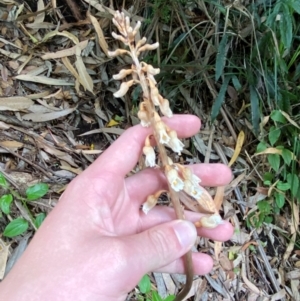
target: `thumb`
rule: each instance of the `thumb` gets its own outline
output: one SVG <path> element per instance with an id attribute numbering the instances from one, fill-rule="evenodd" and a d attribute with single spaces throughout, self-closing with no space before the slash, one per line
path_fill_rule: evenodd
<path id="1" fill-rule="evenodd" d="M 133 270 L 130 271 L 137 276 L 141 277 L 148 272 L 156 270 L 164 266 L 169 264 L 182 256 L 189 251 L 195 242 L 197 235 L 196 228 L 191 222 L 187 221 L 177 220 L 154 227 L 143 232 L 132 236 L 123 237 L 125 245 L 128 246 L 130 254 L 134 254 L 134 256 L 127 256 L 127 264 L 131 266 Z"/>

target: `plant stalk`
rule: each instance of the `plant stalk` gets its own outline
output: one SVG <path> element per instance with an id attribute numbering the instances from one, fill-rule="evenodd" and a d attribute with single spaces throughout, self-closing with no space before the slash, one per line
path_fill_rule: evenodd
<path id="1" fill-rule="evenodd" d="M 129 46 L 134 65 L 135 65 L 140 84 L 142 88 L 144 97 L 143 101 L 145 102 L 146 106 L 147 112 L 154 112 L 155 108 L 153 104 L 150 99 L 149 87 L 138 58 L 136 54 L 135 48 L 130 44 Z M 190 249 L 183 257 L 186 277 L 186 284 L 173 301 L 182 301 L 186 296 L 189 292 L 192 286 L 193 279 L 194 273 L 192 259 L 192 253 Z M 151 117 L 151 125 L 153 129 L 154 135 L 156 141 L 160 156 L 161 161 L 163 166 L 169 165 L 167 153 L 165 147 L 159 141 L 159 137 L 158 130 L 156 126 L 156 122 L 154 119 L 154 113 Z M 170 198 L 174 208 L 177 219 L 183 220 L 185 219 L 182 206 L 181 206 L 178 194 L 172 188 L 168 181 L 168 185 L 170 196 Z"/>

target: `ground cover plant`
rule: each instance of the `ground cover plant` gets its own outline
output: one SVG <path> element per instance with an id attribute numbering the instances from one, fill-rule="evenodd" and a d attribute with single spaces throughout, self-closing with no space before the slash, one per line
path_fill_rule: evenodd
<path id="1" fill-rule="evenodd" d="M 231 166 L 235 178 L 229 186 L 210 191 L 216 200 L 222 199 L 221 213 L 225 219 L 229 219 L 235 227 L 234 238 L 223 245 L 200 238 L 194 250 L 216 255 L 214 271 L 206 277 L 194 277 L 188 300 L 256 300 L 260 295 L 263 300 L 299 300 L 300 243 L 299 238 L 299 201 L 300 197 L 299 178 L 299 94 L 300 89 L 299 30 L 300 4 L 297 0 L 257 1 L 189 1 L 185 0 L 163 1 L 71 1 L 52 3 L 45 1 L 25 1 L 19 4 L 11 0 L 0 2 L 0 97 L 0 115 L 1 179 L 23 199 L 8 197 L 12 192 L 1 188 L 0 246 L 1 278 L 14 260 L 14 255 L 25 247 L 39 216 L 44 217 L 56 203 L 65 186 L 88 165 L 128 127 L 139 122 L 138 116 L 141 88 L 137 86 L 131 87 L 123 98 L 112 97 L 120 89 L 120 83 L 111 79 L 114 74 L 132 65 L 126 56 L 112 59 L 107 52 L 116 48 L 115 41 L 111 38 L 112 18 L 118 8 L 135 22 L 142 21 L 141 37 L 146 36 L 150 44 L 159 41 L 158 50 L 144 52 L 143 61 L 161 69 L 156 78 L 158 90 L 170 103 L 172 111 L 178 113 L 191 112 L 203 120 L 202 131 L 190 140 L 186 141 L 181 155 L 175 155 L 172 160 L 187 164 L 198 162 L 222 162 Z M 155 273 L 145 277 L 138 287 L 128 296 L 128 300 L 168 300 L 178 293 L 184 281 L 182 276 Z M 50 189 L 33 201 L 25 200 L 27 187 L 46 182 Z M 9 238 L 6 230 L 11 221 L 22 219 L 25 233 Z"/>

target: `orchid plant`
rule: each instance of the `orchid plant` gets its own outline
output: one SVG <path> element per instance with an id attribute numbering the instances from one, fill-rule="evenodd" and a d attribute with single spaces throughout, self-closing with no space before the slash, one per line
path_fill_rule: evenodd
<path id="1" fill-rule="evenodd" d="M 172 117 L 173 113 L 170 107 L 169 100 L 163 97 L 158 90 L 155 75 L 160 74 L 160 69 L 155 68 L 151 65 L 139 60 L 139 56 L 145 51 L 154 50 L 159 47 L 159 43 L 148 44 L 146 37 L 139 39 L 137 38 L 141 22 L 138 21 L 134 27 L 131 26 L 129 17 L 117 11 L 114 16 L 113 21 L 118 30 L 119 34 L 112 32 L 113 39 L 121 41 L 125 45 L 125 49 L 121 48 L 108 52 L 109 57 L 115 57 L 121 55 L 127 55 L 131 57 L 132 61 L 131 69 L 123 69 L 117 74 L 112 77 L 116 80 L 123 80 L 118 91 L 114 93 L 114 96 L 119 98 L 124 96 L 133 85 L 140 85 L 142 89 L 142 100 L 139 105 L 138 116 L 143 127 L 151 127 L 154 133 L 146 137 L 143 149 L 143 153 L 145 157 L 145 166 L 152 168 L 160 168 L 164 173 L 166 177 L 168 185 L 168 193 L 175 211 L 178 219 L 184 219 L 183 203 L 189 207 L 186 201 L 187 197 L 198 203 L 204 210 L 210 214 L 202 217 L 199 222 L 195 223 L 195 226 L 200 227 L 214 228 L 221 224 L 222 220 L 210 195 L 204 188 L 200 186 L 201 180 L 189 168 L 177 163 L 174 163 L 168 155 L 167 148 L 180 155 L 185 145 L 179 139 L 175 130 L 168 127 L 161 117 L 162 115 L 168 118 Z M 184 256 L 187 279 L 185 286 L 175 299 L 175 301 L 183 300 L 191 288 L 193 277 L 193 268 L 192 264 L 191 251 Z M 159 196 L 166 191 L 161 190 L 150 196 L 149 195 L 142 209 L 146 215 L 157 203 Z M 150 140 L 154 137 L 159 156 L 157 156 Z"/>

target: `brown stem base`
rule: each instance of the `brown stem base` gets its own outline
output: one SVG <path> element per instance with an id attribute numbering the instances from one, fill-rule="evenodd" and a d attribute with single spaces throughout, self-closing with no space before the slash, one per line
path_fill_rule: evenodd
<path id="1" fill-rule="evenodd" d="M 184 287 L 175 298 L 174 301 L 181 301 L 186 297 L 190 290 L 192 286 L 194 273 L 193 269 L 192 256 L 192 251 L 190 251 L 184 255 L 184 261 L 186 278 L 186 282 L 184 286 Z"/>

